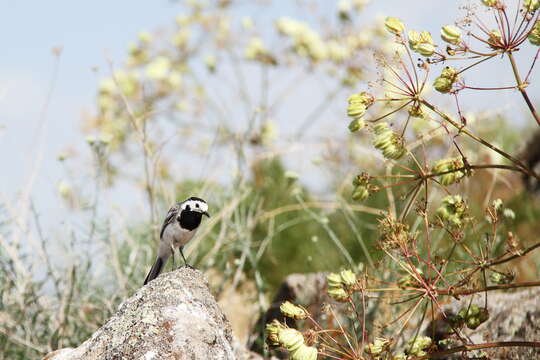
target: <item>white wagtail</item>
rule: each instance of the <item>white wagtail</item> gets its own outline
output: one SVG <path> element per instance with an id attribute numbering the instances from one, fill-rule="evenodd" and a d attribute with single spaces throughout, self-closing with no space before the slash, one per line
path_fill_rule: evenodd
<path id="1" fill-rule="evenodd" d="M 195 197 L 191 197 L 172 206 L 169 210 L 160 231 L 160 242 L 158 250 L 157 259 L 145 279 L 144 285 L 158 276 L 162 270 L 168 259 L 172 254 L 174 260 L 174 250 L 177 246 L 186 266 L 190 266 L 187 263 L 183 253 L 183 246 L 193 238 L 201 221 L 203 215 L 209 216 L 207 203 L 202 199 Z"/>

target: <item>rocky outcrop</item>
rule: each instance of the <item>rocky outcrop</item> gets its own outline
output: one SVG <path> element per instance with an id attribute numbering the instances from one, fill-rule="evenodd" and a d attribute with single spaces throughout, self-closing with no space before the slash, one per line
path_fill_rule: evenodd
<path id="1" fill-rule="evenodd" d="M 490 342 L 501 342 L 540 341 L 540 287 L 510 292 L 492 292 L 488 294 L 488 301 L 489 319 L 474 330 L 464 328 L 461 333 L 475 344 Z M 540 348 L 520 347 L 511 347 L 497 348 L 484 350 L 492 360 L 521 360 L 540 359 Z M 444 307 L 446 314 L 457 314 L 461 308 L 474 304 L 480 307 L 485 305 L 483 296 L 476 296 L 470 303 L 470 298 L 464 297 L 460 302 L 456 301 Z M 435 329 L 449 329 L 443 320 L 438 320 L 435 324 Z M 444 358 L 450 360 L 461 359 L 460 354 Z M 431 336 L 432 330 L 429 326 L 425 331 L 425 335 Z"/>
<path id="2" fill-rule="evenodd" d="M 207 282 L 201 272 L 188 268 L 182 268 L 172 272 L 163 274 L 139 290 L 130 298 L 121 304 L 116 314 L 104 325 L 94 333 L 92 337 L 76 348 L 58 350 L 46 356 L 44 360 L 100 359 L 113 360 L 141 359 L 148 360 L 173 359 L 199 359 L 203 360 L 214 359 L 254 359 L 261 358 L 240 348 L 233 339 L 230 325 L 209 290 Z"/>

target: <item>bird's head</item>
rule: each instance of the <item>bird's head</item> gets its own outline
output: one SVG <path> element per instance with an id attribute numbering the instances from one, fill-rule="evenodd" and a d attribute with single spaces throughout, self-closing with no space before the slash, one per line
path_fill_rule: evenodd
<path id="1" fill-rule="evenodd" d="M 208 212 L 208 205 L 205 200 L 202 199 L 197 197 L 190 197 L 181 203 L 181 212 L 192 212 L 199 213 L 208 217 L 210 217 L 209 213 Z"/>

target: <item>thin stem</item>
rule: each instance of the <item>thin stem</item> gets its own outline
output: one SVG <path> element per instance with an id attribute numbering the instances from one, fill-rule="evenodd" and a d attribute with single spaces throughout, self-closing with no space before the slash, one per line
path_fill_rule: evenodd
<path id="1" fill-rule="evenodd" d="M 537 60 L 540 53 L 540 46 L 537 51 L 533 61 L 525 79 L 525 82 L 528 83 L 529 79 L 530 76 L 533 69 L 535 65 Z"/>
<path id="2" fill-rule="evenodd" d="M 539 126 L 540 126 L 540 116 L 537 112 L 528 95 L 525 89 L 526 89 L 527 84 L 522 81 L 512 52 L 508 52 L 508 57 L 510 61 L 519 91 L 520 91 L 532 114 Z"/>
<path id="3" fill-rule="evenodd" d="M 465 134 L 471 138 L 487 147 L 496 152 L 520 167 L 523 172 L 540 180 L 540 176 L 531 171 L 529 168 L 518 159 L 514 157 L 479 137 L 475 135 L 466 129 L 461 125 L 455 121 L 448 115 L 439 109 L 435 106 L 423 99 L 417 100 L 427 107 L 440 116 L 461 132 Z"/>
<path id="4" fill-rule="evenodd" d="M 498 52 L 494 54 L 484 58 L 464 68 L 460 70 L 457 74 L 460 74 L 477 65 L 494 57 L 499 54 Z"/>
<path id="5" fill-rule="evenodd" d="M 540 242 L 539 242 L 522 251 L 518 254 L 502 259 L 493 261 L 488 264 L 490 266 L 502 264 L 512 260 L 523 256 L 539 247 L 540 247 Z"/>
<path id="6" fill-rule="evenodd" d="M 485 90 L 489 91 L 496 90 L 496 91 L 503 90 L 512 90 L 518 88 L 519 90 L 519 86 L 515 86 L 499 87 L 477 87 L 465 86 L 462 88 L 466 89 L 475 90 Z"/>
<path id="7" fill-rule="evenodd" d="M 442 295 L 449 295 L 453 296 L 464 295 L 471 295 L 477 293 L 491 291 L 500 290 L 504 290 L 517 288 L 532 287 L 540 286 L 540 281 L 536 281 L 532 282 L 524 282 L 507 284 L 495 285 L 482 288 L 466 289 L 461 290 L 447 289 L 436 289 L 434 290 L 437 294 Z"/>
<path id="8" fill-rule="evenodd" d="M 455 169 L 437 173 L 430 173 L 423 175 L 417 175 L 417 179 L 421 179 L 430 178 L 443 175 L 450 173 L 472 169 L 503 169 L 520 172 L 524 172 L 521 168 L 514 166 L 509 165 L 489 164 L 484 165 L 470 165 Z"/>
<path id="9" fill-rule="evenodd" d="M 410 101 L 390 112 L 382 116 L 372 120 L 366 120 L 369 122 L 373 123 L 383 119 L 390 115 L 394 114 L 413 102 L 413 100 L 410 100 Z"/>

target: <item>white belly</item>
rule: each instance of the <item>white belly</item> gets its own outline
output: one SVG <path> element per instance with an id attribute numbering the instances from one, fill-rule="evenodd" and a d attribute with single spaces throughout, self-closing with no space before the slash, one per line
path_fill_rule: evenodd
<path id="1" fill-rule="evenodd" d="M 183 246 L 191 240 L 195 234 L 197 229 L 190 231 L 186 229 L 181 228 L 178 222 L 174 221 L 173 223 L 168 225 L 165 230 L 163 234 L 163 240 L 173 246 L 178 247 Z"/>

